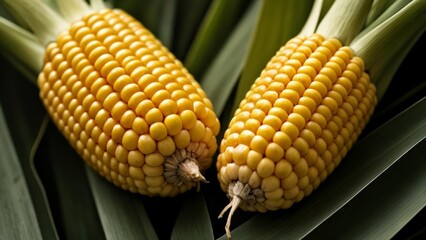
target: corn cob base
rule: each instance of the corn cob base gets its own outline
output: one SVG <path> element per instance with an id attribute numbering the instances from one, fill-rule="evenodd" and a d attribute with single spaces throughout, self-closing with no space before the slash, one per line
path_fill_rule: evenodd
<path id="1" fill-rule="evenodd" d="M 220 216 L 231 207 L 231 212 L 228 219 L 227 231 L 229 231 L 230 218 L 237 205 L 245 210 L 262 212 L 288 208 L 310 194 L 331 174 L 354 144 L 373 112 L 377 101 L 374 85 L 370 82 L 369 75 L 365 72 L 362 59 L 355 56 L 350 48 L 342 45 L 336 38 L 325 39 L 321 35 L 315 34 L 309 37 L 299 36 L 292 39 L 275 54 L 240 104 L 224 135 L 221 145 L 217 163 L 218 177 L 222 190 L 227 193 L 231 201 Z"/>
<path id="2" fill-rule="evenodd" d="M 132 17 L 120 10 L 107 9 L 97 13 L 91 13 L 72 25 L 69 30 L 62 33 L 55 42 L 48 45 L 45 56 L 45 64 L 38 80 L 41 98 L 54 122 L 70 143 L 87 163 L 107 179 L 121 188 L 147 195 L 173 196 L 190 189 L 206 179 L 200 174 L 211 165 L 211 158 L 217 148 L 216 136 L 219 130 L 219 122 L 214 113 L 212 105 L 199 85 L 182 65 L 151 33 Z"/>

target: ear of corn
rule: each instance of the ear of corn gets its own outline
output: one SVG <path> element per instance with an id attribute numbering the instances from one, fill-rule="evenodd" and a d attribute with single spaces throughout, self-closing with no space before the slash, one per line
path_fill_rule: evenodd
<path id="1" fill-rule="evenodd" d="M 71 144 L 89 165 L 110 181 L 124 189 L 149 195 L 173 196 L 180 192 L 184 192 L 197 185 L 199 181 L 206 181 L 200 173 L 211 165 L 211 158 L 216 150 L 216 138 L 219 128 L 219 122 L 214 113 L 210 102 L 198 84 L 175 57 L 146 29 L 137 21 L 122 11 L 106 9 L 100 12 L 86 15 L 83 19 L 72 24 L 69 30 L 62 33 L 55 42 L 48 45 L 45 57 L 45 64 L 38 80 L 41 99 L 58 127 Z"/>
<path id="2" fill-rule="evenodd" d="M 344 46 L 335 38 L 325 38 L 318 34 L 307 36 L 299 36 L 292 39 L 277 52 L 247 93 L 232 119 L 221 143 L 217 164 L 219 182 L 222 189 L 233 199 L 228 207 L 238 205 L 245 210 L 262 212 L 288 208 L 308 195 L 324 181 L 341 161 L 356 140 L 372 114 L 377 101 L 374 84 L 370 82 L 369 75 L 365 72 L 362 59 L 355 56 L 349 47 Z"/>
<path id="3" fill-rule="evenodd" d="M 108 180 L 126 190 L 152 196 L 174 196 L 195 187 L 199 188 L 200 182 L 207 182 L 202 173 L 212 164 L 212 157 L 217 149 L 216 136 L 219 131 L 219 121 L 216 117 L 211 103 L 200 86 L 178 60 L 140 23 L 122 10 L 106 8 L 98 4 L 96 8 L 105 8 L 95 12 L 89 6 L 78 1 L 70 1 L 71 5 L 80 4 L 78 8 L 70 9 L 67 4 L 59 6 L 71 23 L 67 30 L 62 30 L 68 23 L 58 15 L 59 23 L 49 30 L 47 26 L 52 22 L 46 17 L 39 14 L 33 30 L 42 29 L 38 36 L 41 44 L 48 43 L 44 56 L 44 63 L 37 82 L 40 92 L 40 97 L 53 121 L 71 145 L 88 164 Z M 15 3 L 7 1 L 19 14 L 28 13 L 26 21 L 31 22 L 30 8 L 19 9 Z M 40 9 L 46 8 L 42 3 L 38 3 Z M 62 32 L 57 37 L 53 32 Z M 74 21 L 80 15 L 80 20 Z"/>

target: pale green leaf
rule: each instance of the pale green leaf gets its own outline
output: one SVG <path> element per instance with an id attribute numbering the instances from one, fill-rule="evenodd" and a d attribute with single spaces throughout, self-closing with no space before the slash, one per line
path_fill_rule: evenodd
<path id="1" fill-rule="evenodd" d="M 241 0 L 227 1 L 229 0 L 218 0 L 212 2 L 206 14 L 195 38 L 187 54 L 184 64 L 195 78 L 198 79 L 208 68 L 212 60 L 220 50 L 223 44 L 228 38 L 235 26 L 239 21 L 243 11 L 249 5 L 251 1 Z"/>
<path id="2" fill-rule="evenodd" d="M 206 203 L 202 194 L 200 193 L 193 193 L 188 195 L 183 203 L 178 217 L 175 225 L 173 229 L 171 239 L 174 240 L 197 239 L 204 239 L 202 240 L 214 239 L 213 235 L 213 231 L 210 220 Z"/>
<path id="3" fill-rule="evenodd" d="M 0 57 L 0 71 L 4 81 L 0 81 L 0 99 L 6 119 L 8 123 L 8 128 L 13 140 L 15 146 L 19 146 L 17 154 L 21 163 L 21 167 L 27 181 L 28 188 L 43 238 L 48 240 L 58 239 L 57 234 L 43 187 L 35 171 L 33 162 L 34 150 L 40 137 L 43 132 L 45 121 L 44 121 L 46 114 L 38 95 L 38 89 L 31 83 L 25 80 L 23 76 L 17 73 L 9 63 L 4 58 Z"/>
<path id="4" fill-rule="evenodd" d="M 1 194 L 0 201 L 0 239 L 43 239 L 36 216 L 33 203 L 32 203 L 30 195 L 17 153 L 8 129 L 1 102 L 0 105 L 0 190 Z"/>
<path id="5" fill-rule="evenodd" d="M 238 104 L 244 97 L 246 93 L 267 63 L 278 50 L 282 46 L 291 38 L 296 36 L 302 28 L 310 12 L 313 2 L 314 1 L 308 1 L 288 0 L 282 1 L 266 0 L 262 2 L 262 8 L 260 18 L 257 24 L 256 30 L 253 42 L 251 44 L 250 51 L 238 86 L 234 104 Z"/>
<path id="6" fill-rule="evenodd" d="M 426 97 L 411 107 L 387 122 L 357 143 L 343 160 L 341 164 L 313 194 L 290 209 L 266 214 L 259 214 L 235 229 L 232 233 L 232 237 L 246 239 L 275 239 L 279 238 L 292 239 L 302 238 L 332 216 L 349 202 L 361 191 L 402 157 L 414 146 L 426 137 Z M 226 239 L 225 235 L 221 239 Z"/>
<path id="7" fill-rule="evenodd" d="M 50 123 L 46 130 L 44 137 L 41 141 L 34 159 L 34 163 L 42 181 L 51 207 L 56 227 L 58 228 L 59 237 L 65 239 L 101 239 L 105 238 L 96 209 L 95 204 L 87 177 L 84 170 L 86 165 L 82 159 L 66 140 L 53 123 Z"/>
<path id="8" fill-rule="evenodd" d="M 143 203 L 139 195 L 133 194 L 129 192 L 125 192 L 99 176 L 92 168 L 87 167 L 86 172 L 95 201 L 97 209 L 106 239 L 111 240 L 120 240 L 124 239 L 128 240 L 135 239 L 142 239 L 153 240 L 158 239 L 149 219 Z"/>
<path id="9" fill-rule="evenodd" d="M 307 236 L 307 239 L 333 239 L 337 238 L 346 239 L 353 237 L 355 232 L 358 239 L 390 239 L 399 231 L 422 209 L 426 206 L 426 163 L 424 160 L 424 149 L 426 149 L 426 141 L 424 138 L 421 142 L 414 146 L 392 166 L 345 206 L 344 207 Z M 328 229 L 334 229 L 332 232 Z"/>
<path id="10" fill-rule="evenodd" d="M 228 103 L 229 106 L 229 100 L 233 89 L 237 82 L 243 68 L 244 64 L 247 60 L 248 51 L 251 37 L 253 33 L 255 23 L 258 17 L 260 10 L 261 1 L 255 1 L 241 20 L 227 42 L 214 60 L 201 80 L 201 85 L 212 102 L 216 113 L 219 117 Z"/>
<path id="11" fill-rule="evenodd" d="M 174 54 L 177 58 L 181 60 L 185 59 L 186 54 L 194 38 L 206 11 L 211 3 L 211 0 L 200 0 L 196 1 L 190 0 L 179 0 L 177 6 L 176 19 L 175 21 L 174 38 L 173 44 L 171 49 Z"/>

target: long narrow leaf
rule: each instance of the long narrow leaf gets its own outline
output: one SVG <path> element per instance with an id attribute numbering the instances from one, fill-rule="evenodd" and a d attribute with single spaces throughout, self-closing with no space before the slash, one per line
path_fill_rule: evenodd
<path id="1" fill-rule="evenodd" d="M 13 140 L 15 146 L 19 146 L 18 157 L 21 163 L 21 167 L 26 179 L 31 198 L 43 238 L 47 240 L 53 239 L 57 239 L 57 235 L 45 193 L 42 185 L 37 177 L 34 173 L 33 156 L 33 147 L 43 129 L 44 121 L 46 114 L 39 98 L 37 88 L 31 83 L 25 80 L 23 76 L 17 73 L 13 68 L 4 58 L 0 57 L 0 72 L 3 79 L 8 81 L 0 81 L 0 99 L 6 119 L 8 123 L 8 128 Z"/>
<path id="2" fill-rule="evenodd" d="M 177 57 L 177 58 L 182 60 L 184 59 L 189 48 L 198 29 L 206 11 L 211 3 L 211 0 L 200 0 L 196 1 L 188 0 L 179 0 L 177 6 L 177 12 L 174 33 L 174 40 L 173 44 L 172 51 Z"/>
<path id="3" fill-rule="evenodd" d="M 8 127 L 4 115 L 2 104 L 0 104 L 0 193 L 1 191 L 0 200 L 0 239 L 42 239 L 42 235 L 40 231 L 33 204 L 30 197 L 24 174 L 21 168 L 14 144 L 8 131 Z M 13 225 L 9 223 L 14 223 Z"/>
<path id="4" fill-rule="evenodd" d="M 221 115 L 225 106 L 229 101 L 233 89 L 236 84 L 247 59 L 250 40 L 253 33 L 255 21 L 257 20 L 260 10 L 260 1 L 256 1 L 252 5 L 238 25 L 223 48 L 214 60 L 201 81 L 201 85 L 211 99 L 217 115 Z"/>
<path id="5" fill-rule="evenodd" d="M 214 239 L 213 234 L 213 230 L 211 225 L 206 203 L 201 193 L 197 193 L 195 194 L 191 194 L 184 202 L 172 233 L 171 240 L 197 239 L 204 239 L 202 240 Z"/>
<path id="6" fill-rule="evenodd" d="M 232 234 L 235 238 L 250 239 L 275 239 L 279 238 L 296 239 L 303 237 L 325 221 L 357 195 L 361 191 L 403 156 L 410 149 L 426 137 L 426 97 L 411 107 L 386 123 L 356 144 L 333 174 L 309 197 L 290 209 L 268 214 L 260 214 L 235 229 Z M 221 239 L 227 238 L 224 235 Z"/>
<path id="7" fill-rule="evenodd" d="M 109 240 L 119 240 L 124 239 L 128 240 L 135 239 L 142 239 L 153 240 L 158 239 L 147 215 L 147 213 L 141 200 L 135 195 L 128 192 L 124 192 L 96 174 L 93 170 L 87 167 L 85 172 L 88 176 L 93 195 L 95 199 L 96 205 L 106 238 Z"/>
<path id="8" fill-rule="evenodd" d="M 355 232 L 358 239 L 390 239 L 408 223 L 420 210 L 426 206 L 426 163 L 424 160 L 424 149 L 426 149 L 426 140 L 424 140 L 408 151 L 399 161 L 363 191 L 343 208 L 329 219 L 308 235 L 307 239 L 333 239 L 337 238 L 346 239 L 353 237 Z"/>
<path id="9" fill-rule="evenodd" d="M 50 123 L 37 151 L 34 162 L 41 179 L 43 183 L 52 209 L 52 213 L 58 230 L 59 237 L 65 239 L 101 239 L 105 238 L 96 210 L 94 201 L 87 178 L 84 171 L 85 164 L 52 123 Z"/>
<path id="10" fill-rule="evenodd" d="M 245 10 L 250 1 L 242 0 L 236 0 L 232 1 L 224 0 L 217 0 L 212 3 L 203 21 L 191 47 L 188 52 L 184 64 L 197 80 L 203 74 L 220 49 L 223 44 L 228 38 L 240 18 L 242 10 Z"/>

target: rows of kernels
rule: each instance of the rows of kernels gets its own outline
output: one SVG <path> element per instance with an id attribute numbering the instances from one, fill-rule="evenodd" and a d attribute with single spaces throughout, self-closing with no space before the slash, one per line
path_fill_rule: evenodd
<path id="1" fill-rule="evenodd" d="M 56 43 L 52 43 L 46 48 L 45 64 L 42 72 L 39 76 L 40 95 L 55 123 L 71 144 L 86 161 L 102 175 L 115 184 L 131 191 L 151 195 L 171 196 L 189 189 L 189 186 L 176 187 L 166 183 L 163 176 L 164 168 L 164 158 L 173 154 L 176 149 L 186 149 L 192 141 L 206 144 L 208 153 L 203 160 L 209 162 L 201 164 L 204 168 L 210 164 L 210 159 L 217 147 L 215 137 L 219 130 L 219 122 L 214 113 L 210 102 L 199 85 L 176 58 L 145 28 L 130 16 L 119 10 L 105 10 L 99 13 L 92 13 L 72 25 L 70 29 L 59 36 Z"/>
<path id="2" fill-rule="evenodd" d="M 258 205 L 263 205 L 266 209 L 273 210 L 280 208 L 287 208 L 312 192 L 331 173 L 354 143 L 372 114 L 376 103 L 375 88 L 364 69 L 362 59 L 354 57 L 350 48 L 343 46 L 335 39 L 324 39 L 318 34 L 308 37 L 297 37 L 291 40 L 277 52 L 247 93 L 245 99 L 241 102 L 232 119 L 221 143 L 217 164 L 218 176 L 222 189 L 226 192 L 231 182 L 243 179 L 249 179 L 255 172 L 266 200 L 262 203 L 257 203 L 255 207 L 243 202 L 241 207 L 248 210 L 259 209 Z M 253 189 L 257 188 L 252 181 L 250 185 Z M 251 170 L 238 171 L 243 167 Z"/>

